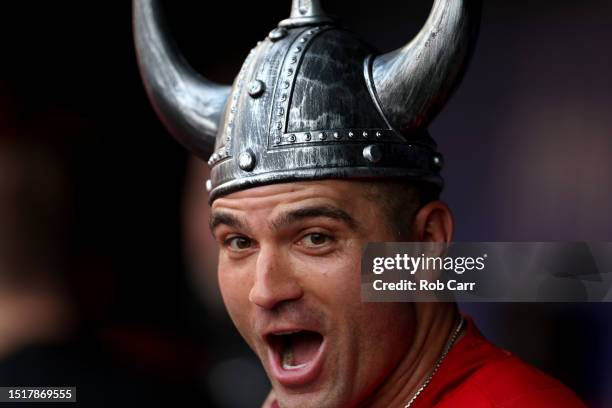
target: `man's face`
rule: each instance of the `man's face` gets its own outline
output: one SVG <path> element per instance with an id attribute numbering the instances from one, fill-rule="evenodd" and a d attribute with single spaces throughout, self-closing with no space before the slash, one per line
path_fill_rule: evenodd
<path id="1" fill-rule="evenodd" d="M 374 392 L 408 351 L 413 328 L 413 314 L 407 305 L 396 303 L 362 303 L 360 299 L 360 266 L 363 244 L 374 241 L 393 241 L 382 210 L 367 192 L 367 184 L 354 181 L 326 180 L 264 186 L 242 191 L 216 200 L 212 207 L 211 227 L 220 246 L 219 279 L 222 294 L 230 315 L 242 335 L 260 359 L 271 381 L 281 407 L 329 407 L 352 406 Z"/>

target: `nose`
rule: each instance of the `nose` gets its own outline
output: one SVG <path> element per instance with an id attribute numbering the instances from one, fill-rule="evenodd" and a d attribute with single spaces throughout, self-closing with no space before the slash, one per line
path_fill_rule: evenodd
<path id="1" fill-rule="evenodd" d="M 303 292 L 302 288 L 297 280 L 286 255 L 280 249 L 271 247 L 265 248 L 262 247 L 259 252 L 255 268 L 253 284 L 249 294 L 249 300 L 253 303 L 262 308 L 270 310 L 284 302 L 296 300 L 303 296 Z"/>

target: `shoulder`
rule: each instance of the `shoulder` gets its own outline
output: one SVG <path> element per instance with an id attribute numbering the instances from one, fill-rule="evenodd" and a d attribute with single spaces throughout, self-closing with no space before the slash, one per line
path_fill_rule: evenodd
<path id="1" fill-rule="evenodd" d="M 448 355 L 428 388 L 424 393 L 421 405 L 439 408 L 455 408 L 459 407 L 484 408 L 579 408 L 586 407 L 568 387 L 534 367 L 526 363 L 511 353 L 497 347 L 485 339 L 470 318 L 465 316 L 467 324 L 464 334 Z"/>
<path id="2" fill-rule="evenodd" d="M 571 390 L 563 384 L 507 352 L 502 352 L 503 356 L 491 360 L 477 369 L 457 388 L 444 399 L 440 407 L 452 407 L 523 408 L 576 408 L 585 406 Z"/>

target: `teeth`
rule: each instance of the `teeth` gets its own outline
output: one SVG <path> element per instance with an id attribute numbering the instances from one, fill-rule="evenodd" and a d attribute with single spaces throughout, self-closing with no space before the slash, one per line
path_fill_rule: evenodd
<path id="1" fill-rule="evenodd" d="M 282 354 L 282 368 L 286 370 L 293 370 L 302 368 L 306 366 L 307 364 L 305 363 L 297 365 L 293 365 L 293 358 L 294 360 L 293 350 L 290 346 L 286 348 Z"/>
<path id="2" fill-rule="evenodd" d="M 281 365 L 283 369 L 288 370 L 294 370 L 302 368 L 308 365 L 308 363 L 294 365 L 294 356 L 292 344 L 292 339 L 289 337 L 285 337 L 283 340 L 283 348 L 281 354 Z M 279 337 L 291 335 L 302 332 L 299 328 L 298 330 L 289 330 L 280 332 L 272 333 L 275 336 Z"/>
<path id="3" fill-rule="evenodd" d="M 287 365 L 286 366 L 284 362 L 283 364 L 283 369 L 288 370 L 294 370 L 302 368 L 306 366 L 308 364 L 304 363 L 296 366 Z"/>
<path id="4" fill-rule="evenodd" d="M 274 333 L 274 335 L 278 336 L 294 334 L 299 332 L 302 330 L 290 330 L 292 331 L 287 331 Z"/>

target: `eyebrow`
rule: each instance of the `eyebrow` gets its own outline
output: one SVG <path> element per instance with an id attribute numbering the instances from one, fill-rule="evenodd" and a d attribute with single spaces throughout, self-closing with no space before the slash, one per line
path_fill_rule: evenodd
<path id="1" fill-rule="evenodd" d="M 272 226 L 277 230 L 294 222 L 295 222 L 310 218 L 324 217 L 340 221 L 344 223 L 353 230 L 358 230 L 359 224 L 353 217 L 343 210 L 332 206 L 311 206 L 313 207 L 300 208 L 280 215 L 277 219 L 272 222 Z"/>
<path id="2" fill-rule="evenodd" d="M 221 225 L 225 225 L 229 227 L 240 229 L 247 229 L 246 223 L 237 217 L 233 215 L 227 213 L 221 212 L 216 212 L 211 215 L 209 225 L 211 232 L 214 232 L 215 229 Z"/>

